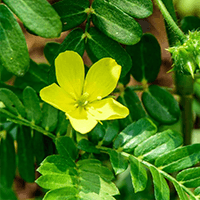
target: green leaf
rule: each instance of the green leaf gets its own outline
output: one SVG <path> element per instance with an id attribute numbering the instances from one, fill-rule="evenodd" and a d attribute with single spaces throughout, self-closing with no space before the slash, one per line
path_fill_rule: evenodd
<path id="1" fill-rule="evenodd" d="M 151 162 L 157 158 L 158 156 L 163 154 L 169 151 L 178 147 L 182 144 L 183 140 L 181 135 L 177 132 L 169 129 L 167 130 L 156 134 L 141 143 L 135 148 L 134 155 L 138 157 L 138 156 L 142 156 L 142 159 L 146 160 L 149 162 Z"/>
<path id="2" fill-rule="evenodd" d="M 83 35 L 84 34 L 82 29 L 81 28 L 77 28 L 73 30 L 67 35 L 67 36 L 61 44 L 58 50 L 57 55 L 62 52 L 66 51 L 67 50 L 71 50 L 76 52 L 81 56 L 83 56 L 85 48 L 85 43 Z"/>
<path id="3" fill-rule="evenodd" d="M 0 64 L 0 81 L 5 82 L 6 82 L 13 77 L 13 74 L 6 70 L 5 66 L 4 68 L 2 64 Z"/>
<path id="4" fill-rule="evenodd" d="M 35 90 L 28 86 L 24 89 L 23 94 L 23 101 L 26 109 L 27 115 L 27 119 L 32 122 L 32 123 L 37 124 L 39 123 L 42 117 L 42 114 L 39 102 L 39 99 L 35 91 Z"/>
<path id="5" fill-rule="evenodd" d="M 14 93 L 21 99 L 22 95 L 22 90 L 18 88 L 13 85 L 12 86 L 5 83 L 0 80 L 0 88 L 5 88 L 10 90 Z"/>
<path id="6" fill-rule="evenodd" d="M 151 1 L 152 0 L 122 0 L 118 1 L 114 0 L 107 0 L 109 3 L 117 7 L 129 15 L 136 18 L 145 18 L 149 16 L 153 13 L 153 5 Z"/>
<path id="7" fill-rule="evenodd" d="M 74 187 L 70 187 L 60 188 L 55 190 L 51 190 L 46 193 L 43 199 L 44 200 L 49 200 L 64 199 L 68 199 L 75 200 L 78 198 L 76 197 L 78 194 L 78 189 L 73 186 Z"/>
<path id="8" fill-rule="evenodd" d="M 73 160 L 66 157 L 65 157 L 58 155 L 51 155 L 47 157 L 46 157 L 40 165 L 40 167 L 36 170 L 43 175 L 54 173 L 55 174 L 68 174 L 75 175 L 77 174 L 77 170 L 75 168 L 76 166 Z"/>
<path id="9" fill-rule="evenodd" d="M 45 57 L 50 64 L 53 65 L 54 63 L 54 61 L 57 55 L 58 49 L 60 48 L 60 44 L 55 42 L 49 42 L 45 45 L 44 49 L 44 53 Z"/>
<path id="10" fill-rule="evenodd" d="M 94 129 L 88 133 L 88 137 L 89 141 L 93 142 L 92 143 L 97 145 L 98 143 L 98 142 L 102 141 L 103 138 L 105 134 L 105 126 L 99 123 L 94 127 Z M 104 125 L 104 122 L 103 123 Z"/>
<path id="11" fill-rule="evenodd" d="M 179 181 L 184 185 L 189 188 L 194 188 L 200 186 L 200 167 L 194 167 L 196 168 L 191 168 L 184 170 L 179 173 L 178 174 L 176 178 Z"/>
<path id="12" fill-rule="evenodd" d="M 89 141 L 85 139 L 82 139 L 78 144 L 78 149 L 80 149 L 87 152 L 92 153 L 94 153 L 99 154 L 100 152 L 100 150 L 95 147 L 94 144 Z"/>
<path id="13" fill-rule="evenodd" d="M 19 0 L 16 2 L 11 1 L 13 0 L 6 0 L 3 2 L 9 6 L 9 7 L 17 16 L 23 23 L 25 27 L 29 29 L 32 32 L 42 37 L 49 38 L 59 37 L 62 29 L 62 24 L 58 15 L 49 3 L 45 0 L 35 0 L 33 4 L 33 0 Z"/>
<path id="14" fill-rule="evenodd" d="M 174 185 L 180 199 L 181 200 L 188 200 L 188 197 L 182 188 L 177 182 L 173 181 L 173 185 Z"/>
<path id="15" fill-rule="evenodd" d="M 167 153 L 162 155 L 158 158 L 157 158 L 154 165 L 160 168 L 168 173 L 171 173 L 175 171 L 179 171 L 186 168 L 190 167 L 196 164 L 200 161 L 200 144 L 192 144 L 194 145 L 190 145 L 178 148 L 171 151 Z"/>
<path id="16" fill-rule="evenodd" d="M 103 197 L 98 195 L 97 194 L 93 192 L 89 193 L 84 193 L 80 192 L 79 198 L 80 196 L 81 200 L 95 200 L 93 199 L 98 200 L 115 200 L 115 198 L 106 194 L 105 193 Z"/>
<path id="17" fill-rule="evenodd" d="M 0 185 L 0 199 L 3 200 L 12 200 L 10 199 L 15 200 L 17 200 L 17 196 L 16 198 L 15 194 L 11 188 L 3 187 L 5 186 Z"/>
<path id="18" fill-rule="evenodd" d="M 64 174 L 56 174 L 57 173 L 55 173 L 44 175 L 40 177 L 36 180 L 36 183 L 40 185 L 42 187 L 46 189 L 56 189 L 66 187 L 70 187 L 75 185 L 76 181 L 76 179 L 74 177 L 67 174 L 63 175 Z"/>
<path id="19" fill-rule="evenodd" d="M 111 149 L 108 152 L 110 157 L 110 161 L 112 166 L 114 170 L 116 175 L 119 174 L 120 174 L 126 170 L 128 166 L 128 162 L 121 153 Z"/>
<path id="20" fill-rule="evenodd" d="M 2 101 L 8 111 L 9 111 L 15 115 L 19 117 L 25 117 L 25 109 L 23 105 L 19 99 L 11 90 L 3 88 L 0 88 L 0 101 Z"/>
<path id="21" fill-rule="evenodd" d="M 119 134 L 114 142 L 114 147 L 115 149 L 119 148 L 123 148 L 123 150 L 128 152 L 132 152 L 135 147 L 143 141 L 145 140 L 156 133 L 157 131 L 157 127 L 152 123 L 150 119 L 146 118 L 143 118 L 133 123 L 128 126 Z"/>
<path id="22" fill-rule="evenodd" d="M 51 155 L 55 153 L 56 149 L 56 147 L 54 141 L 52 139 L 45 135 L 43 135 L 44 147 L 45 153 L 45 157 L 49 155 Z"/>
<path id="23" fill-rule="evenodd" d="M 139 24 L 131 17 L 118 8 L 106 1 L 102 0 L 95 0 L 92 4 L 93 11 L 92 16 L 92 20 L 95 26 L 98 28 L 107 35 L 113 39 L 123 44 L 130 45 L 136 44 L 140 39 L 142 35 L 142 30 Z"/>
<path id="24" fill-rule="evenodd" d="M 79 170 L 86 172 L 97 174 L 106 181 L 110 181 L 114 179 L 114 177 L 111 171 L 107 168 L 103 166 L 102 166 L 100 161 L 95 159 L 86 159 L 82 160 L 79 160 L 77 163 L 78 168 L 79 166 Z"/>
<path id="25" fill-rule="evenodd" d="M 195 16 L 187 16 L 183 18 L 180 23 L 181 24 L 181 28 L 183 31 L 183 32 L 187 34 L 189 30 L 190 31 L 198 30 L 200 26 L 200 18 Z"/>
<path id="26" fill-rule="evenodd" d="M 114 178 L 111 172 L 106 167 L 102 166 L 100 161 L 95 159 L 79 160 L 76 164 L 72 161 L 68 161 L 67 157 L 63 157 L 58 155 L 53 155 L 48 157 L 43 161 L 38 169 L 38 171 L 43 175 L 38 179 L 36 181 L 40 186 L 51 189 L 45 196 L 44 199 L 59 199 L 57 198 L 66 199 L 74 199 L 74 200 L 78 198 L 88 200 L 93 198 L 101 200 L 102 199 L 115 199 L 111 197 L 120 193 L 117 188 L 110 180 Z"/>
<path id="27" fill-rule="evenodd" d="M 119 119 L 120 129 L 121 130 L 125 129 L 128 125 L 130 125 L 133 121 L 130 114 L 125 118 L 121 119 Z M 122 95 L 118 97 L 117 100 L 119 102 L 123 105 L 127 107 L 125 100 L 123 96 L 124 95 Z"/>
<path id="28" fill-rule="evenodd" d="M 1 45 L 0 52 L 0 65 L 2 64 L 8 71 L 16 75 L 17 76 L 23 76 L 26 72 L 28 70 L 29 64 L 29 56 L 25 38 L 21 29 L 18 23 L 13 15 L 9 9 L 5 5 L 1 4 L 0 7 L 0 47 Z"/>
<path id="29" fill-rule="evenodd" d="M 87 49 L 87 52 L 93 63 L 105 57 L 110 57 L 116 60 L 117 63 L 122 66 L 121 78 L 122 77 L 124 77 L 128 72 L 131 68 L 131 59 L 130 57 L 123 47 L 117 42 L 108 37 L 93 27 L 94 28 L 90 28 L 89 32 L 87 34 L 87 41 L 86 45 Z"/>
<path id="30" fill-rule="evenodd" d="M 127 85 L 130 81 L 130 77 L 131 79 L 130 74 L 130 70 L 125 76 L 119 79 L 119 83 L 121 83 L 125 86 L 127 86 Z"/>
<path id="31" fill-rule="evenodd" d="M 28 86 L 32 87 L 34 89 L 38 92 L 44 87 L 48 85 L 48 79 L 47 72 L 49 69 L 49 65 L 44 64 L 40 65 L 39 65 L 32 60 L 30 60 L 30 67 L 27 73 L 22 77 L 20 77 L 16 78 L 14 83 L 15 87 L 23 89 Z"/>
<path id="32" fill-rule="evenodd" d="M 145 91 L 142 95 L 142 100 L 145 108 L 150 116 L 157 121 L 163 124 L 173 124 L 178 121 L 180 115 L 180 111 L 178 103 L 170 93 L 166 90 L 156 85 L 150 85 L 147 91 Z"/>
<path id="33" fill-rule="evenodd" d="M 170 200 L 170 193 L 169 188 L 166 181 L 156 168 L 152 166 L 150 166 L 150 170 L 153 177 L 154 189 L 155 199 L 158 200 Z"/>
<path id="34" fill-rule="evenodd" d="M 41 125 L 46 131 L 53 132 L 55 129 L 57 125 L 58 119 L 58 109 L 57 109 L 54 107 L 46 103 L 44 103 L 42 109 L 42 121 Z"/>
<path id="35" fill-rule="evenodd" d="M 54 8 L 61 18 L 63 29 L 61 30 L 65 31 L 73 28 L 76 27 L 86 20 L 87 16 L 87 14 L 86 9 L 88 8 L 89 9 L 90 4 L 88 0 L 75 0 L 77 1 L 71 0 L 63 0 L 53 4 L 53 8 Z"/>
<path id="36" fill-rule="evenodd" d="M 122 97 L 123 98 L 124 98 L 125 103 L 128 108 L 130 112 L 130 114 L 132 121 L 134 121 L 139 120 L 139 119 L 147 116 L 144 109 L 138 96 L 131 87 L 126 87 L 126 88 Z"/>
<path id="37" fill-rule="evenodd" d="M 40 176 L 36 181 L 36 183 L 40 185 L 42 187 L 48 189 L 56 189 L 62 187 L 73 186 L 78 180 L 73 176 L 70 175 L 77 175 L 77 171 L 71 166 L 75 165 L 73 161 L 71 160 L 70 159 L 70 163 L 68 159 L 67 159 L 58 155 L 54 155 L 47 157 L 41 164 L 41 165 L 37 170 L 44 176 Z"/>
<path id="38" fill-rule="evenodd" d="M 56 138 L 56 147 L 59 154 L 64 157 L 69 157 L 73 159 L 74 160 L 76 160 L 78 155 L 78 150 L 73 141 L 71 138 L 65 136 L 61 136 L 61 137 Z"/>
<path id="39" fill-rule="evenodd" d="M 194 193 L 195 195 L 199 195 L 200 197 L 200 187 L 199 187 L 195 189 Z"/>
<path id="40" fill-rule="evenodd" d="M 14 145 L 14 141 L 11 135 L 4 130 L 2 131 L 0 131 L 0 178 L 0 184 L 8 188 L 11 188 L 12 185 L 14 180 L 16 167 L 15 150 Z"/>
<path id="41" fill-rule="evenodd" d="M 19 126 L 17 134 L 17 147 L 18 163 L 18 167 L 19 173 L 22 179 L 23 179 L 27 182 L 34 182 L 35 178 L 34 160 L 33 149 L 33 145 L 31 135 L 31 129 L 28 127 L 23 126 Z"/>
<path id="42" fill-rule="evenodd" d="M 131 168 L 130 172 L 131 174 L 132 182 L 134 189 L 135 193 L 140 192 L 138 191 L 143 191 L 146 187 L 147 181 L 147 177 L 148 179 L 146 170 L 143 166 L 142 163 L 132 156 L 129 156 L 130 168 Z"/>
<path id="43" fill-rule="evenodd" d="M 103 124 L 99 124 L 99 122 L 97 125 L 93 130 L 89 132 L 88 137 L 90 141 L 94 144 L 96 144 L 100 143 L 101 145 L 108 146 L 113 140 L 119 132 L 119 124 L 118 120 L 110 120 L 108 121 L 104 121 Z"/>
<path id="44" fill-rule="evenodd" d="M 67 132 L 67 129 L 69 124 L 69 120 L 66 119 L 66 116 L 64 112 L 60 111 L 59 110 L 58 119 L 58 123 L 56 129 L 56 133 L 58 136 L 63 135 Z"/>
<path id="45" fill-rule="evenodd" d="M 103 197 L 109 194 L 109 195 L 113 196 L 119 194 L 119 192 L 116 186 L 111 182 L 107 182 L 98 175 L 90 172 L 81 171 L 79 176 L 80 176 L 81 179 L 80 184 L 81 187 L 84 188 L 84 193 L 93 192 L 98 194 L 102 197 Z"/>
<path id="46" fill-rule="evenodd" d="M 45 157 L 44 147 L 44 143 L 43 134 L 39 132 L 35 131 L 34 130 L 33 139 L 33 143 L 34 157 L 35 155 L 37 165 L 39 166 L 39 165 L 43 160 Z"/>
<path id="47" fill-rule="evenodd" d="M 109 121 L 111 120 L 107 121 L 106 121 L 103 123 L 105 128 L 105 134 L 103 138 L 103 145 L 108 146 L 113 140 L 119 132 L 119 122 L 116 120 Z"/>
<path id="48" fill-rule="evenodd" d="M 149 83 L 155 81 L 159 72 L 161 63 L 161 49 L 159 44 L 156 38 L 151 34 L 144 34 L 141 39 L 140 42 L 132 46 L 127 46 L 126 49 L 132 59 L 132 66 L 131 71 L 130 71 L 134 78 L 139 82 L 146 81 Z"/>

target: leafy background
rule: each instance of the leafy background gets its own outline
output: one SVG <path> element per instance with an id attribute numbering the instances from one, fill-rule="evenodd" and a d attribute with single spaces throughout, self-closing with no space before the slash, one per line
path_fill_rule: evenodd
<path id="1" fill-rule="evenodd" d="M 171 86 L 172 84 L 171 74 L 166 74 L 166 72 L 170 69 L 170 65 L 171 63 L 169 54 L 164 50 L 167 46 L 168 48 L 167 42 L 167 38 L 162 36 L 164 36 L 165 35 L 164 24 L 160 13 L 154 7 L 154 12 L 152 16 L 151 16 L 146 20 L 138 20 L 142 26 L 144 32 L 149 32 L 153 33 L 156 37 L 161 45 L 162 53 L 162 66 L 158 77 L 154 83 L 164 86 Z M 31 57 L 34 61 L 39 62 L 46 62 L 43 55 L 44 45 L 45 47 L 46 42 L 51 41 L 62 42 L 68 33 L 68 32 L 62 34 L 61 38 L 56 40 L 53 40 L 41 38 L 30 34 L 23 29 L 25 34 L 30 54 Z M 17 194 L 18 194 L 19 198 L 24 199 L 30 198 L 36 196 L 39 191 L 37 188 L 36 184 L 32 184 L 23 182 L 23 180 L 16 178 L 15 182 L 15 186 Z M 91 62 L 86 54 L 83 55 L 85 61 L 89 66 Z M 131 85 L 132 85 L 136 84 L 136 80 L 131 80 Z M 27 92 L 32 92 L 30 88 L 29 91 L 27 89 Z M 130 163 L 135 161 L 130 159 Z M 10 83 L 11 85 L 12 83 L 12 79 Z M 53 147 L 49 147 L 50 150 Z M 154 171 L 154 168 L 150 170 Z"/>

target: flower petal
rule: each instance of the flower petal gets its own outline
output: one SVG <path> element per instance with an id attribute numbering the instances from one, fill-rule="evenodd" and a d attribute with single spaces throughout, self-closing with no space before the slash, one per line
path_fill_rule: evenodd
<path id="1" fill-rule="evenodd" d="M 70 94 L 74 99 L 78 99 L 81 96 L 83 87 L 84 77 L 84 65 L 83 61 L 81 57 L 78 53 L 71 51 L 66 51 L 64 52 L 59 54 L 57 58 L 55 59 L 56 73 L 57 80 L 60 86 Z"/>
<path id="2" fill-rule="evenodd" d="M 56 84 L 54 83 L 44 88 L 40 91 L 40 96 L 42 100 L 59 109 L 65 112 L 68 112 L 75 109 L 75 102 L 69 94 L 64 91 L 66 90 L 64 90 Z"/>
<path id="3" fill-rule="evenodd" d="M 92 102 L 93 101 L 98 99 L 98 100 L 110 94 L 115 88 L 117 84 L 121 71 L 121 66 L 117 64 L 115 60 L 111 58 L 103 58 L 97 62 L 93 65 L 92 65 L 87 74 L 84 87 L 84 92 L 88 93 L 89 94 L 88 101 Z"/>
<path id="4" fill-rule="evenodd" d="M 129 112 L 128 108 L 124 106 L 112 98 L 107 98 L 102 100 L 93 102 L 89 104 L 88 109 L 88 111 L 95 119 L 100 120 L 107 120 L 116 119 L 125 118 L 129 113 Z"/>
<path id="5" fill-rule="evenodd" d="M 92 130 L 96 125 L 98 123 L 84 108 L 78 107 L 77 109 L 72 112 L 68 113 L 65 113 L 67 117 L 68 117 L 73 128 L 77 131 L 83 134 L 84 134 Z"/>

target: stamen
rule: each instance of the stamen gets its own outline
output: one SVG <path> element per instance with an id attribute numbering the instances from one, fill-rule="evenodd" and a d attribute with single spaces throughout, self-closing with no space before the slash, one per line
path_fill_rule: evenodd
<path id="1" fill-rule="evenodd" d="M 78 105 L 80 107 L 84 107 L 88 104 L 88 100 L 87 99 L 89 95 L 88 93 L 84 93 L 76 102 L 75 106 Z"/>

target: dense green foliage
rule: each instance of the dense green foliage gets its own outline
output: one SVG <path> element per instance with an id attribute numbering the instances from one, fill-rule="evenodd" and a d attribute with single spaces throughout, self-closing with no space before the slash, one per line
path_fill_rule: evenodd
<path id="1" fill-rule="evenodd" d="M 17 170 L 21 178 L 27 182 L 36 182 L 45 191 L 43 199 L 48 200 L 62 199 L 85 200 L 106 200 L 123 199 L 166 200 L 178 198 L 182 200 L 200 200 L 200 143 L 190 144 L 191 134 L 195 118 L 200 116 L 200 49 L 198 45 L 199 34 L 193 34 L 186 51 L 193 51 L 192 63 L 196 65 L 190 76 L 191 53 L 184 57 L 185 66 L 182 59 L 174 63 L 174 68 L 178 74 L 175 78 L 175 89 L 165 88 L 154 84 L 160 70 L 161 60 L 161 48 L 155 36 L 151 34 L 142 32 L 142 28 L 136 19 L 146 18 L 154 13 L 152 0 L 95 0 L 91 3 L 87 0 L 61 0 L 51 5 L 45 0 L 20 0 L 16 1 L 4 0 L 0 5 L 0 168 L 0 200 L 17 199 L 12 189 L 13 181 Z M 104 121 L 86 135 L 81 135 L 72 128 L 64 113 L 42 101 L 39 96 L 39 91 L 44 87 L 56 81 L 54 62 L 58 54 L 67 50 L 76 51 L 81 56 L 86 52 L 93 63 L 105 57 L 110 57 L 123 67 L 118 86 L 113 93 L 119 102 L 127 107 L 130 113 L 125 119 Z M 180 52 L 175 48 L 182 43 L 183 36 L 190 31 L 199 30 L 199 17 L 185 17 L 181 22 L 182 32 L 176 24 L 167 22 L 173 18 L 176 22 L 171 0 L 155 0 L 164 16 L 167 23 L 166 29 L 168 34 L 170 45 L 177 44 L 172 48 L 179 58 Z M 46 38 L 52 38 L 59 37 L 61 33 L 67 30 L 71 30 L 62 43 L 50 42 L 46 44 L 43 52 L 49 64 L 37 63 L 30 59 L 24 35 L 14 15 L 20 19 L 26 29 L 32 34 Z M 139 85 L 127 86 L 131 76 L 137 81 Z M 41 176 L 35 181 L 35 164 Z M 6 84 L 9 79 L 15 80 L 12 85 Z M 163 2 L 166 6 L 166 11 L 162 6 Z M 181 122 L 184 129 L 180 130 Z M 173 28 L 177 26 L 178 32 Z M 195 45 L 195 51 L 191 48 Z M 86 72 L 89 66 L 85 66 Z"/>

